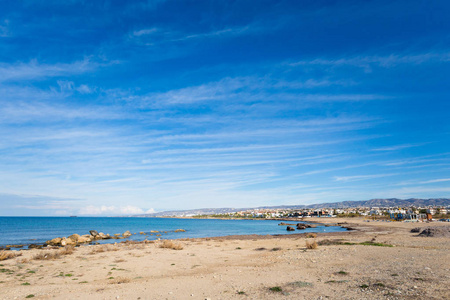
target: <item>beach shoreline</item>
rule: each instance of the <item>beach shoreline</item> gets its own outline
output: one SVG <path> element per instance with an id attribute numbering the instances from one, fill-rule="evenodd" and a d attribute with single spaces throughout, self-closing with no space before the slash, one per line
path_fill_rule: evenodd
<path id="1" fill-rule="evenodd" d="M 45 254 L 61 251 L 57 249 L 41 250 L 36 249 L 16 251 L 21 256 L 0 262 L 0 287 L 2 291 L 0 299 L 24 299 L 28 296 L 37 299 L 64 299 L 71 298 L 96 299 L 314 299 L 320 298 L 341 299 L 400 299 L 412 297 L 426 297 L 430 299 L 444 299 L 450 296 L 448 289 L 450 267 L 448 257 L 449 237 L 419 237 L 410 230 L 416 227 L 436 227 L 449 226 L 443 223 L 368 222 L 351 218 L 338 220 L 355 230 L 331 233 L 320 233 L 314 238 L 305 233 L 285 235 L 247 235 L 173 240 L 164 245 L 165 241 L 125 242 L 114 245 L 88 245 L 75 248 L 73 252 L 54 259 L 44 259 Z M 321 223 L 335 223 L 337 219 L 319 218 Z M 318 243 L 317 249 L 308 249 L 307 244 Z"/>

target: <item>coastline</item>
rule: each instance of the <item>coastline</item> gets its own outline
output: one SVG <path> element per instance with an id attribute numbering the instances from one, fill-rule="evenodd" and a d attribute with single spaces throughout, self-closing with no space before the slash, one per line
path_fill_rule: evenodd
<path id="1" fill-rule="evenodd" d="M 306 238 L 307 234 L 275 235 L 251 235 L 173 240 L 172 247 L 178 246 L 183 249 L 161 248 L 164 242 L 160 241 L 118 243 L 114 245 L 94 245 L 75 248 L 74 252 L 55 259 L 36 260 L 39 254 L 60 251 L 56 249 L 17 251 L 23 255 L 1 262 L 0 285 L 2 292 L 0 299 L 22 299 L 31 295 L 36 299 L 65 299 L 74 297 L 88 299 L 298 299 L 336 298 L 357 299 L 399 299 L 413 297 L 426 297 L 430 299 L 444 299 L 450 296 L 448 289 L 450 265 L 448 259 L 449 237 L 420 237 L 409 231 L 415 227 L 439 227 L 447 224 L 429 223 L 366 222 L 362 220 L 341 219 L 356 230 L 331 233 L 319 233 L 316 238 Z M 315 241 L 319 244 L 318 249 L 307 249 L 306 244 Z M 376 246 L 363 243 L 372 240 L 383 245 L 394 246 Z"/>

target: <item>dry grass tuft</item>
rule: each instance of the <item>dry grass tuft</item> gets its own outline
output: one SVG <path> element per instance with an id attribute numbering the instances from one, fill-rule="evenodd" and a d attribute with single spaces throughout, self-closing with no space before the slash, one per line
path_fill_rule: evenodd
<path id="1" fill-rule="evenodd" d="M 69 245 L 71 246 L 66 246 L 62 249 L 57 251 L 47 251 L 39 252 L 41 253 L 35 255 L 32 259 L 37 260 L 52 260 L 61 258 L 63 256 L 73 254 L 75 250 L 75 246 Z"/>
<path id="2" fill-rule="evenodd" d="M 131 282 L 131 279 L 126 277 L 118 277 L 113 279 L 108 283 L 113 284 L 120 284 L 127 283 Z"/>
<path id="3" fill-rule="evenodd" d="M 308 233 L 306 236 L 306 238 L 316 238 L 317 236 L 317 234 L 315 233 Z"/>
<path id="4" fill-rule="evenodd" d="M 49 251 L 47 252 L 41 252 L 38 254 L 37 254 L 34 256 L 33 257 L 34 260 L 52 260 L 57 259 L 61 257 L 61 253 L 60 255 L 59 251 L 55 251 L 51 252 Z"/>
<path id="5" fill-rule="evenodd" d="M 69 246 L 66 246 L 58 252 L 62 255 L 68 255 L 73 254 L 73 253 L 75 250 L 75 246 L 71 245 L 67 245 Z"/>
<path id="6" fill-rule="evenodd" d="M 161 244 L 158 246 L 161 248 L 167 248 L 175 250 L 182 250 L 183 248 L 183 246 L 182 245 L 178 243 L 174 243 L 173 241 L 169 240 L 163 240 Z"/>
<path id="7" fill-rule="evenodd" d="M 0 261 L 2 261 L 14 258 L 22 255 L 22 253 L 18 253 L 13 251 L 1 251 L 0 254 Z"/>
<path id="8" fill-rule="evenodd" d="M 314 239 L 314 241 L 310 243 L 311 242 L 306 241 L 306 248 L 309 249 L 317 249 L 318 247 L 318 245 L 316 241 Z"/>
<path id="9" fill-rule="evenodd" d="M 102 245 L 100 246 L 93 246 L 90 253 L 88 254 L 93 254 L 106 252 L 113 251 L 117 251 L 119 250 L 119 246 L 117 245 Z"/>

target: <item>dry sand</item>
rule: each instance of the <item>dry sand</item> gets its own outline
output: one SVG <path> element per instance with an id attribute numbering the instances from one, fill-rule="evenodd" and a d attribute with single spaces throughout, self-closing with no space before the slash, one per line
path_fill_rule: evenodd
<path id="1" fill-rule="evenodd" d="M 450 238 L 420 237 L 410 231 L 414 227 L 445 226 L 445 223 L 431 223 L 365 222 L 361 219 L 320 219 L 319 222 L 346 222 L 357 230 L 340 233 L 319 234 L 316 238 L 305 238 L 304 234 L 289 236 L 251 236 L 205 239 L 193 239 L 174 242 L 183 246 L 182 251 L 159 247 L 161 242 L 149 244 L 122 244 L 106 246 L 83 246 L 75 249 L 74 253 L 52 260 L 36 260 L 32 258 L 38 254 L 54 252 L 59 250 L 36 250 L 20 251 L 22 256 L 0 262 L 0 299 L 24 299 L 28 297 L 35 299 L 408 299 L 412 298 L 441 299 L 450 299 Z M 386 247 L 366 245 L 319 245 L 317 249 L 305 249 L 306 241 L 322 241 L 326 239 L 356 243 L 368 241 L 391 244 L 395 247 Z"/>

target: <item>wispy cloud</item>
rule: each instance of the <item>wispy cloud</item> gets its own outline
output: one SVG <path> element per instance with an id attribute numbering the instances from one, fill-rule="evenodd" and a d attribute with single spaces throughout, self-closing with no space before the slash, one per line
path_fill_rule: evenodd
<path id="1" fill-rule="evenodd" d="M 411 65 L 418 65 L 429 62 L 442 63 L 450 62 L 450 52 L 427 52 L 429 53 L 409 54 L 393 54 L 385 56 L 372 55 L 364 56 L 359 56 L 331 59 L 317 58 L 309 60 L 303 60 L 288 64 L 294 66 L 306 66 L 310 65 L 329 66 L 333 66 L 337 67 L 342 66 L 350 66 L 363 68 L 367 71 L 370 71 L 372 66 L 376 66 L 384 68 L 389 68 L 404 64 Z"/>
<path id="2" fill-rule="evenodd" d="M 449 182 L 450 180 L 450 178 L 439 178 L 441 179 L 436 179 L 425 181 L 419 182 L 422 184 L 438 183 L 443 182 Z"/>
<path id="3" fill-rule="evenodd" d="M 373 151 L 395 151 L 405 149 L 422 146 L 426 144 L 422 143 L 419 143 L 421 144 L 406 144 L 390 146 L 382 147 L 373 149 Z"/>
<path id="4" fill-rule="evenodd" d="M 399 175 L 394 173 L 395 174 L 380 174 L 364 175 L 344 176 L 335 176 L 334 179 L 335 181 L 346 182 L 351 182 L 355 181 L 368 180 L 377 178 L 381 178 L 389 176 L 392 176 Z"/>

